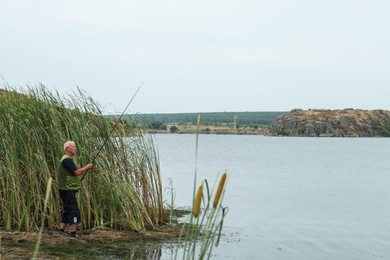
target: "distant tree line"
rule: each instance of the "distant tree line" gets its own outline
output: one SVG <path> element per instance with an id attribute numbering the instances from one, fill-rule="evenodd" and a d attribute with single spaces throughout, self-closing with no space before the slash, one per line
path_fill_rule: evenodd
<path id="1" fill-rule="evenodd" d="M 200 114 L 201 121 L 201 125 L 233 125 L 235 116 L 237 116 L 237 126 L 247 126 L 256 128 L 259 127 L 266 127 L 272 124 L 275 119 L 288 112 L 207 112 L 207 113 L 181 113 L 159 114 L 149 114 L 125 115 L 123 119 L 129 118 L 130 117 L 141 127 L 152 129 L 167 130 L 167 124 L 176 124 L 181 125 L 188 124 L 197 125 L 198 115 Z"/>

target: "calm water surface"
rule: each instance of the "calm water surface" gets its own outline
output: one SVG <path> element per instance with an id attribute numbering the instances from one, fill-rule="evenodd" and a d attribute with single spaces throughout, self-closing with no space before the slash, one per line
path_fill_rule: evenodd
<path id="1" fill-rule="evenodd" d="M 159 151 L 162 176 L 164 187 L 168 187 L 171 178 L 176 193 L 175 206 L 190 208 L 192 201 L 195 168 L 198 174 L 198 183 L 205 177 L 212 186 L 226 170 L 229 174 L 228 184 L 223 204 L 230 209 L 225 221 L 223 242 L 213 250 L 213 259 L 390 259 L 390 138 L 305 138 L 221 135 L 200 135 L 197 161 L 195 155 L 196 135 L 155 135 L 155 141 Z M 163 249 L 161 259 L 170 259 L 172 249 Z M 169 201 L 168 190 L 164 198 Z"/>

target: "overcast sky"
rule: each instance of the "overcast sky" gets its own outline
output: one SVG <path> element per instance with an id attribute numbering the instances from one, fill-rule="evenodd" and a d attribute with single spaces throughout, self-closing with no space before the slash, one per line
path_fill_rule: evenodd
<path id="1" fill-rule="evenodd" d="M 58 0 L 26 1 L 16 0 L 0 0 L 0 72 L 2 85 L 21 86 L 43 84 L 48 88 L 66 94 L 79 87 L 84 90 L 110 112 L 122 112 L 140 84 L 145 82 L 129 108 L 128 113 L 147 113 L 253 111 L 288 111 L 295 108 L 315 108 L 338 109 L 349 108 L 372 109 L 390 109 L 390 0 L 251 0 L 214 0 L 160 1 L 144 0 L 140 1 Z"/>

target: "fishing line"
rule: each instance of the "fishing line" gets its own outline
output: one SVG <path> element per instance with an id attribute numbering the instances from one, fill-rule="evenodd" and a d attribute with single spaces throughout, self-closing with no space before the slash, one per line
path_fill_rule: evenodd
<path id="1" fill-rule="evenodd" d="M 93 164 L 99 154 L 103 148 L 106 144 L 111 135 L 116 127 L 120 121 L 122 117 L 133 100 L 142 86 L 144 82 L 142 82 L 134 94 L 124 110 L 123 111 L 119 118 L 117 120 L 115 124 L 104 141 L 100 148 L 94 157 L 91 163 Z M 86 175 L 88 171 L 83 175 L 83 176 L 81 180 L 82 181 Z"/>

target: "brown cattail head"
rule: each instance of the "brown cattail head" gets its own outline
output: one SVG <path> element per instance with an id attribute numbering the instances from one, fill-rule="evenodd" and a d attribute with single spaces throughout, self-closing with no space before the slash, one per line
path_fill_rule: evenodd
<path id="1" fill-rule="evenodd" d="M 194 207 L 193 212 L 194 217 L 197 218 L 199 216 L 200 210 L 201 201 L 203 192 L 203 184 L 201 184 L 198 189 L 196 196 L 195 203 Z"/>
<path id="2" fill-rule="evenodd" d="M 216 208 L 220 199 L 220 197 L 222 193 L 225 182 L 227 177 L 227 173 L 224 173 L 222 176 L 218 186 L 217 190 L 213 203 L 213 207 Z"/>

